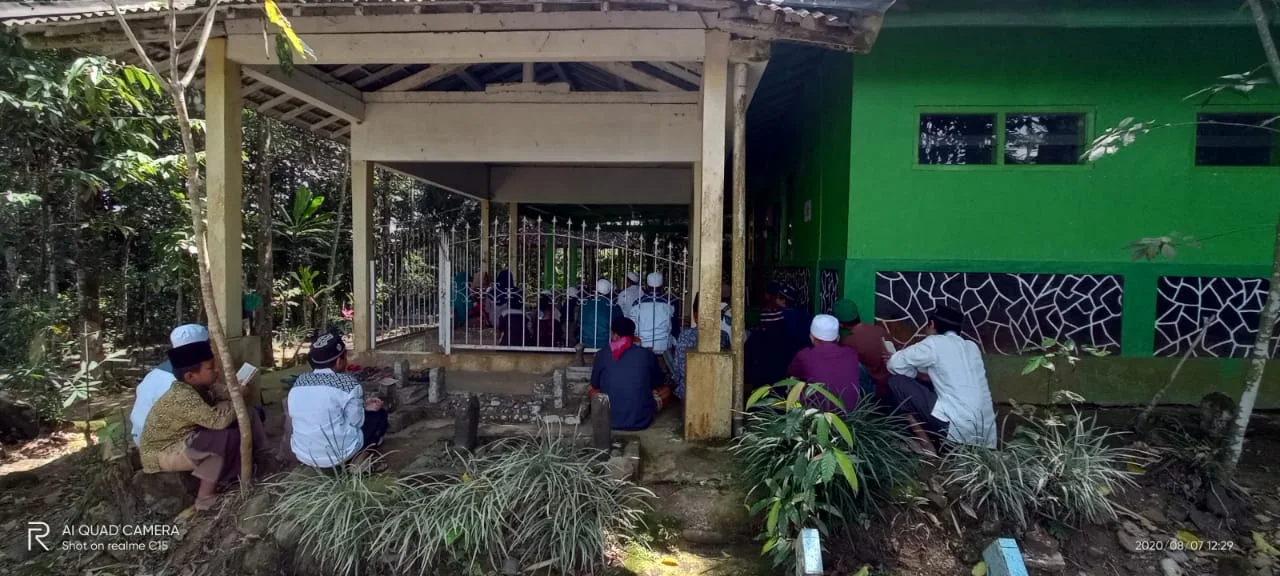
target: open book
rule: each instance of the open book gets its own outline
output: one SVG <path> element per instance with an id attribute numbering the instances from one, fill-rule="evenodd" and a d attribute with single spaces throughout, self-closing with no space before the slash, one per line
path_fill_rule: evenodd
<path id="1" fill-rule="evenodd" d="M 236 376 L 238 381 L 243 385 L 259 373 L 259 369 L 256 367 L 248 363 L 244 363 L 237 372 Z"/>

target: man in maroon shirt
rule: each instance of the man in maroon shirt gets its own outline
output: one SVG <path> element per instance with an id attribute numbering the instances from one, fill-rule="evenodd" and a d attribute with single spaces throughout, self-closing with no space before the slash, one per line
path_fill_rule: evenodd
<path id="1" fill-rule="evenodd" d="M 889 335 L 884 328 L 875 324 L 862 323 L 856 304 L 852 300 L 842 299 L 836 302 L 833 308 L 833 314 L 841 324 L 841 345 L 855 350 L 862 365 L 867 371 L 875 385 L 876 398 L 887 401 L 889 372 L 886 363 L 891 354 L 885 343 L 889 341 Z"/>
<path id="2" fill-rule="evenodd" d="M 807 383 L 819 383 L 842 400 L 848 410 L 857 405 L 859 394 L 858 382 L 860 373 L 858 353 L 853 349 L 839 345 L 839 323 L 835 317 L 823 314 L 817 316 L 811 321 L 810 336 L 812 347 L 802 349 L 796 355 L 787 370 L 787 375 Z M 822 408 L 834 409 L 825 399 L 818 396 Z"/>

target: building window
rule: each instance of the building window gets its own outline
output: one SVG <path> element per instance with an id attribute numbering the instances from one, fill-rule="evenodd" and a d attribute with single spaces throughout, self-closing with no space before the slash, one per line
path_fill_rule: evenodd
<path id="1" fill-rule="evenodd" d="M 1005 139 L 1004 152 L 1004 163 L 1020 165 L 1072 165 L 1080 163 L 1085 123 L 1083 114 L 1057 114 L 1011 113 L 1005 115 L 1004 130 Z"/>
<path id="2" fill-rule="evenodd" d="M 919 136 L 918 163 L 924 165 L 989 165 L 995 163 L 996 114 L 930 114 L 921 114 L 919 122 Z"/>
<path id="3" fill-rule="evenodd" d="M 1280 129 L 1276 113 L 1213 113 L 1197 115 L 1196 144 L 1196 164 L 1203 166 L 1280 166 L 1280 158 L 1277 158 L 1276 134 L 1273 130 Z"/>

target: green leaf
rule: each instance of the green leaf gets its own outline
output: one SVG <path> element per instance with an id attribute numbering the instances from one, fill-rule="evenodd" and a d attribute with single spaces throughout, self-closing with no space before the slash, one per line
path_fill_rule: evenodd
<path id="1" fill-rule="evenodd" d="M 798 401 L 807 383 L 797 381 L 791 388 L 786 398 L 786 404 L 788 408 L 798 404 Z"/>
<path id="2" fill-rule="evenodd" d="M 1021 375 L 1026 375 L 1030 374 L 1044 364 L 1045 360 L 1044 356 L 1034 356 L 1028 360 L 1021 371 Z"/>
<path id="3" fill-rule="evenodd" d="M 847 408 L 843 401 L 826 389 L 826 387 L 820 384 L 810 384 L 809 387 L 813 390 L 821 394 L 842 412 L 847 411 Z"/>
<path id="4" fill-rule="evenodd" d="M 816 420 L 818 442 L 820 446 L 828 446 L 830 442 L 830 425 L 827 418 L 820 418 Z"/>
<path id="5" fill-rule="evenodd" d="M 836 415 L 831 413 L 825 413 L 825 418 L 831 425 L 835 427 L 840 436 L 844 439 L 847 445 L 851 447 L 854 445 L 854 439 L 852 434 L 846 423 Z"/>
<path id="6" fill-rule="evenodd" d="M 971 570 L 971 576 L 987 576 L 988 572 L 987 564 L 983 561 L 979 561 Z"/>
<path id="7" fill-rule="evenodd" d="M 772 391 L 772 387 L 766 386 L 762 386 L 754 391 L 748 399 L 746 405 L 749 408 L 755 406 Z"/>
<path id="8" fill-rule="evenodd" d="M 773 506 L 771 507 L 766 520 L 766 532 L 773 533 L 777 527 L 778 519 L 782 502 L 779 500 L 774 502 Z M 765 551 L 767 552 L 767 547 Z"/>
<path id="9" fill-rule="evenodd" d="M 859 482 L 852 463 L 848 455 L 837 449 L 832 450 L 843 474 L 854 492 L 857 492 L 859 488 Z"/>

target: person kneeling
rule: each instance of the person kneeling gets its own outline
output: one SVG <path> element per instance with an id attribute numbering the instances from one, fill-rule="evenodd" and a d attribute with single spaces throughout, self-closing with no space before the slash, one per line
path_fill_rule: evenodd
<path id="1" fill-rule="evenodd" d="M 669 386 L 663 386 L 664 376 L 653 353 L 637 344 L 635 340 L 635 323 L 626 317 L 615 318 L 611 325 L 611 340 L 608 347 L 597 352 L 592 369 L 589 397 L 601 392 L 608 396 L 610 405 L 610 420 L 612 428 L 618 430 L 643 430 L 651 425 L 656 414 L 670 398 L 671 390 Z"/>
<path id="2" fill-rule="evenodd" d="M 319 336 L 312 344 L 308 358 L 313 371 L 299 375 L 288 394 L 287 405 L 292 432 L 291 447 L 296 458 L 304 464 L 318 468 L 333 468 L 351 461 L 363 450 L 380 445 L 388 429 L 388 417 L 381 400 L 373 397 L 366 400 L 360 382 L 347 371 L 346 347 L 340 336 L 331 332 Z"/>
<path id="3" fill-rule="evenodd" d="M 140 459 L 145 473 L 189 471 L 200 481 L 195 506 L 196 510 L 209 510 L 216 502 L 216 491 L 218 484 L 237 479 L 240 471 L 240 430 L 235 426 L 236 416 L 230 401 L 213 402 L 210 387 L 218 381 L 220 374 L 209 341 L 199 341 L 168 350 L 168 356 L 177 379 L 150 409 L 139 443 Z"/>

